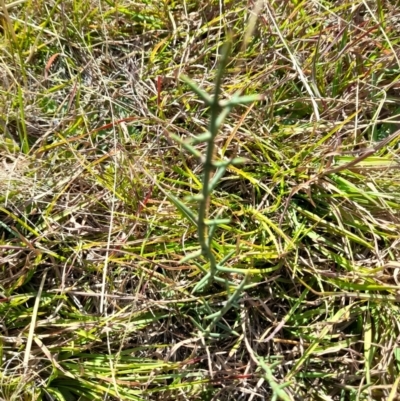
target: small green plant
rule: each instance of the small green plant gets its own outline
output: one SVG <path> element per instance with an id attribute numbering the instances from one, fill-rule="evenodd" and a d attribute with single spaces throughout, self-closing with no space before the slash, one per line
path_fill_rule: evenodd
<path id="1" fill-rule="evenodd" d="M 230 100 L 220 100 L 222 78 L 228 62 L 232 43 L 228 40 L 223 47 L 220 62 L 215 81 L 215 88 L 213 97 L 211 97 L 187 77 L 182 78 L 210 109 L 209 128 L 207 132 L 194 138 L 189 142 L 182 141 L 179 137 L 173 136 L 173 138 L 181 143 L 189 153 L 198 158 L 204 165 L 201 193 L 191 199 L 198 202 L 198 210 L 197 215 L 177 198 L 172 197 L 173 202 L 192 223 L 196 224 L 200 249 L 186 256 L 182 261 L 194 260 L 196 265 L 206 274 L 195 286 L 192 292 L 201 292 L 215 281 L 224 283 L 227 289 L 228 299 L 218 311 L 205 317 L 204 320 L 210 322 L 203 331 L 202 335 L 216 338 L 220 337 L 220 333 L 213 333 L 213 328 L 230 309 L 234 306 L 246 287 L 248 277 L 246 273 L 240 284 L 236 285 L 228 280 L 218 276 L 219 272 L 234 273 L 238 270 L 224 266 L 235 251 L 227 253 L 219 262 L 215 257 L 213 251 L 213 236 L 218 225 L 231 223 L 229 219 L 209 218 L 210 197 L 229 166 L 243 163 L 243 159 L 239 158 L 219 161 L 214 160 L 215 141 L 221 126 L 233 107 L 254 102 L 263 98 L 259 95 L 241 96 L 239 92 L 235 93 Z M 264 375 L 274 393 L 273 399 L 289 400 L 288 396 L 283 389 L 286 384 L 280 385 L 276 383 L 270 369 L 266 363 L 254 356 L 258 364 L 264 371 Z M 206 143 L 205 155 L 201 154 L 193 145 L 202 142 Z M 209 269 L 204 267 L 198 259 L 202 257 Z M 225 329 L 232 335 L 233 331 L 224 325 Z"/>
<path id="2" fill-rule="evenodd" d="M 205 318 L 211 321 L 203 333 L 209 336 L 213 326 L 232 306 L 240 296 L 246 284 L 246 276 L 238 286 L 226 279 L 218 276 L 218 272 L 235 273 L 232 269 L 225 267 L 225 263 L 230 259 L 234 252 L 229 252 L 218 261 L 213 252 L 213 238 L 216 228 L 222 224 L 228 224 L 231 220 L 219 218 L 220 214 L 217 213 L 217 218 L 209 219 L 210 199 L 216 187 L 226 172 L 228 167 L 237 164 L 242 164 L 244 160 L 239 158 L 218 161 L 214 159 L 215 143 L 219 129 L 234 106 L 252 103 L 263 98 L 259 95 L 253 95 L 241 96 L 239 91 L 234 94 L 231 99 L 221 100 L 221 88 L 224 73 L 228 63 L 231 50 L 231 43 L 229 39 L 222 47 L 220 63 L 216 73 L 214 94 L 211 96 L 200 88 L 191 80 L 187 77 L 183 77 L 184 82 L 193 90 L 209 109 L 210 117 L 208 131 L 188 141 L 182 141 L 178 136 L 173 136 L 188 152 L 202 162 L 204 167 L 201 192 L 189 200 L 198 202 L 198 210 L 197 215 L 185 204 L 170 194 L 170 199 L 191 222 L 196 225 L 200 249 L 186 256 L 182 261 L 195 260 L 195 264 L 204 272 L 204 276 L 195 286 L 193 290 L 194 293 L 203 291 L 215 281 L 227 284 L 228 295 L 233 287 L 234 289 L 223 308 Z M 205 155 L 201 153 L 193 145 L 206 143 Z M 206 262 L 205 266 L 198 258 Z"/>

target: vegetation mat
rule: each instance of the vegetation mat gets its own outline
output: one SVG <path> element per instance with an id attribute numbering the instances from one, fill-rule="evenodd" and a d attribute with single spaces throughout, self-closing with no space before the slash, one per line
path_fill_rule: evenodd
<path id="1" fill-rule="evenodd" d="M 0 0 L 0 400 L 86 401 L 91 400 L 399 400 L 400 389 L 399 304 L 400 202 L 399 146 L 400 138 L 400 9 L 398 0 L 364 0 L 234 0 L 96 0 Z"/>

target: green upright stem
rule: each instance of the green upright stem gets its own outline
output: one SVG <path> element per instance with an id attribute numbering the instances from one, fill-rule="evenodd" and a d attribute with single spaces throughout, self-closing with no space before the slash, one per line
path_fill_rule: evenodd
<path id="1" fill-rule="evenodd" d="M 211 118 L 209 130 L 212 138 L 208 141 L 207 146 L 206 157 L 204 167 L 204 171 L 202 193 L 202 199 L 199 204 L 198 225 L 198 233 L 200 245 L 201 245 L 202 253 L 210 262 L 210 282 L 216 271 L 216 261 L 210 247 L 211 240 L 208 236 L 205 220 L 208 218 L 208 214 L 210 199 L 209 187 L 210 187 L 211 174 L 214 169 L 213 163 L 214 147 L 214 141 L 218 131 L 218 127 L 217 123 L 219 110 L 218 98 L 214 98 L 214 101 L 211 107 Z"/>

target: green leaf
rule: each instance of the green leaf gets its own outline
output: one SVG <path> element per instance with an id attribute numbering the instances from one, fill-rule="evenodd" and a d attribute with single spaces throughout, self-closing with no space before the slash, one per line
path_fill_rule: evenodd
<path id="1" fill-rule="evenodd" d="M 256 101 L 260 101 L 264 99 L 263 95 L 254 94 L 254 95 L 237 96 L 233 96 L 231 99 L 220 102 L 221 107 L 225 108 L 226 107 L 233 107 L 246 104 L 253 103 Z"/>
<path id="2" fill-rule="evenodd" d="M 198 250 L 188 254 L 183 258 L 181 259 L 179 263 L 182 264 L 188 262 L 188 261 L 196 258 L 201 256 L 202 254 L 202 253 L 201 249 Z"/>
<path id="3" fill-rule="evenodd" d="M 190 209 L 182 202 L 170 193 L 167 193 L 167 196 L 171 201 L 177 208 L 193 225 L 197 226 L 197 223 L 198 219 L 194 212 Z"/>
<path id="4" fill-rule="evenodd" d="M 182 145 L 186 150 L 194 156 L 198 158 L 198 159 L 202 159 L 203 156 L 202 155 L 199 151 L 188 143 L 189 142 L 184 141 L 176 135 L 174 134 L 170 134 L 171 138 Z"/>
<path id="5" fill-rule="evenodd" d="M 204 91 L 198 87 L 196 83 L 186 76 L 181 74 L 181 78 L 191 89 L 194 92 L 209 106 L 213 103 L 213 99 Z"/>

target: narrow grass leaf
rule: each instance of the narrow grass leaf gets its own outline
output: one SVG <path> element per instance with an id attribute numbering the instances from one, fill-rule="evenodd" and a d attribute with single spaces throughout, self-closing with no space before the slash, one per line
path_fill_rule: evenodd
<path id="1" fill-rule="evenodd" d="M 364 338 L 364 358 L 365 362 L 366 380 L 366 384 L 369 385 L 371 384 L 371 371 L 373 360 L 372 361 L 373 356 L 372 347 L 373 349 L 372 340 L 372 326 L 370 312 L 367 310 L 365 318 L 366 320 L 363 326 Z"/>
<path id="2" fill-rule="evenodd" d="M 291 380 L 300 369 L 303 365 L 309 359 L 320 343 L 327 336 L 331 329 L 332 325 L 340 321 L 349 314 L 351 310 L 354 306 L 354 303 L 343 308 L 341 308 L 325 326 L 320 332 L 317 336 L 317 338 L 306 350 L 286 376 L 287 381 Z"/>

